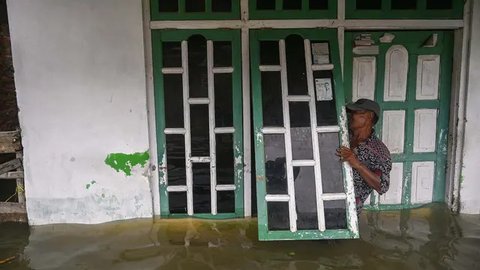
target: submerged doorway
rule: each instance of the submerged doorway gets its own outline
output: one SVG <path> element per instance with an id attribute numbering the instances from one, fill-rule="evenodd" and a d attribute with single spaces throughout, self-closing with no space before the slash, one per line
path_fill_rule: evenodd
<path id="1" fill-rule="evenodd" d="M 351 170 L 333 155 L 340 144 L 348 145 L 344 104 L 366 91 L 384 107 L 382 122 L 377 127 L 377 132 L 394 150 L 393 188 L 383 199 L 372 196 L 371 207 L 379 209 L 410 208 L 432 201 L 443 201 L 445 178 L 440 171 L 445 164 L 448 109 L 449 63 L 434 56 L 441 51 L 441 59 L 452 57 L 451 40 L 440 30 L 435 37 L 419 31 L 399 32 L 396 39 L 384 32 L 347 32 L 353 29 L 429 29 L 426 23 L 436 29 L 446 21 L 424 19 L 443 18 L 446 10 L 421 5 L 409 12 L 418 22 L 404 21 L 406 14 L 388 0 L 375 1 L 379 6 L 362 8 L 361 1 L 316 1 L 261 1 L 254 0 L 201 1 L 152 0 L 150 8 L 155 92 L 160 189 L 161 217 L 233 218 L 250 215 L 250 183 L 256 190 L 251 199 L 258 201 L 259 238 L 264 240 L 340 238 L 358 238 Z M 436 178 L 431 201 L 423 197 L 422 188 L 432 179 Z M 368 77 L 364 69 L 382 70 L 387 66 L 396 72 Z M 433 73 L 436 69 L 443 81 L 435 101 Z M 403 95 L 408 98 L 396 99 L 395 84 L 410 87 Z M 421 84 L 420 98 L 412 99 L 412 82 Z M 412 67 L 419 69 L 426 78 L 418 81 L 411 74 Z M 410 54 L 419 56 L 418 61 L 404 61 L 403 56 Z M 392 90 L 392 100 L 381 96 L 386 88 Z M 397 152 L 398 138 L 402 138 L 405 152 Z M 420 45 L 409 35 L 426 37 Z M 415 191 L 421 200 L 413 199 L 413 187 L 420 187 Z M 250 132 L 250 104 L 254 123 Z M 452 21 L 449 29 L 455 29 L 457 21 Z M 451 9 L 462 10 L 456 3 Z M 375 45 L 367 37 L 375 37 Z M 387 76 L 389 80 L 388 87 L 384 86 Z M 404 130 L 398 133 L 403 121 Z M 219 2 L 228 4 L 219 8 Z M 255 149 L 249 149 L 250 140 Z"/>
<path id="2" fill-rule="evenodd" d="M 256 185 L 260 235 L 261 240 L 341 238 L 358 238 L 358 232 L 350 167 L 340 164 L 334 150 L 341 144 L 348 145 L 343 90 L 336 30 L 291 29 L 287 30 L 265 30 L 251 31 L 251 58 L 256 164 Z M 160 165 L 161 214 L 165 217 L 177 217 L 230 218 L 243 216 L 243 177 L 242 129 L 239 31 L 213 30 L 165 30 L 153 32 L 157 119 Z"/>

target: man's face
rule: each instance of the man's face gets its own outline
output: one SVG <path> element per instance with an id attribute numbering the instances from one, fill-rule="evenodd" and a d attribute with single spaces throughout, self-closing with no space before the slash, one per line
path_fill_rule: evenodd
<path id="1" fill-rule="evenodd" d="M 350 129 L 356 129 L 366 127 L 367 125 L 372 126 L 373 126 L 373 121 L 374 113 L 369 111 L 363 110 L 359 111 L 350 111 L 350 115 L 349 124 Z"/>

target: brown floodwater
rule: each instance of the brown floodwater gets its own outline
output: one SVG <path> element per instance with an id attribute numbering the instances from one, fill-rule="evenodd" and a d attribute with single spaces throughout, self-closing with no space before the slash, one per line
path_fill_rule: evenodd
<path id="1" fill-rule="evenodd" d="M 257 228 L 256 219 L 245 219 L 221 221 L 190 219 L 172 220 L 164 220 L 154 223 L 149 220 L 133 220 L 94 225 L 49 225 L 30 228 L 24 225 L 14 224 L 0 224 L 0 269 L 206 269 L 321 269 L 463 269 L 467 270 L 480 269 L 480 215 L 452 215 L 443 204 L 433 204 L 424 208 L 412 210 L 381 212 L 365 211 L 360 217 L 360 225 L 361 239 L 351 240 L 259 242 L 257 238 Z"/>

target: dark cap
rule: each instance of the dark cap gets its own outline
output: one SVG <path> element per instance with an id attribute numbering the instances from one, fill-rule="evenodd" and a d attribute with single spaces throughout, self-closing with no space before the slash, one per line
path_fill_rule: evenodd
<path id="1" fill-rule="evenodd" d="M 367 99 L 360 99 L 353 103 L 352 102 L 347 104 L 346 107 L 349 110 L 354 111 L 358 111 L 365 110 L 374 112 L 377 118 L 377 120 L 380 116 L 380 109 L 379 105 L 375 101 Z"/>

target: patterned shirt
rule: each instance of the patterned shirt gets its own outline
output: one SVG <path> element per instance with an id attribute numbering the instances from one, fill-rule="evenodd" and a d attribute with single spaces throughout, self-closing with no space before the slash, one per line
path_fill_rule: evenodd
<path id="1" fill-rule="evenodd" d="M 361 143 L 355 148 L 353 150 L 360 162 L 366 166 L 370 170 L 380 177 L 380 195 L 388 191 L 390 182 L 390 172 L 392 168 L 392 164 L 389 150 L 381 140 L 377 138 L 374 131 L 373 131 L 369 138 L 365 141 Z M 355 193 L 357 209 L 357 213 L 360 213 L 365 201 L 374 189 L 368 185 L 357 170 L 353 169 L 353 176 Z"/>

